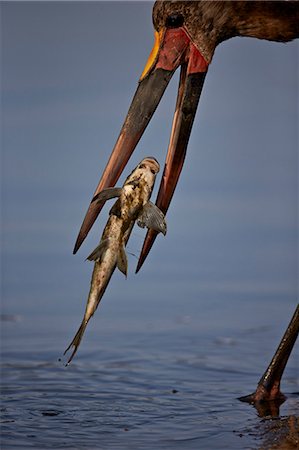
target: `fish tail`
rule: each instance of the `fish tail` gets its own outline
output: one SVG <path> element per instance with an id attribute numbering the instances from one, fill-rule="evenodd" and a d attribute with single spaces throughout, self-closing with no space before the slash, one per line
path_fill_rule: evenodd
<path id="1" fill-rule="evenodd" d="M 64 356 L 73 346 L 74 348 L 71 355 L 66 364 L 67 365 L 69 365 L 75 355 L 77 351 L 81 341 L 87 325 L 89 321 L 84 318 L 74 338 L 70 344 L 67 348 L 64 353 Z"/>

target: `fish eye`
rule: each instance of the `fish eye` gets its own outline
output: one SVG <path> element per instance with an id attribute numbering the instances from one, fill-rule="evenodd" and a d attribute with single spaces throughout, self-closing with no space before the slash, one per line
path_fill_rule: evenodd
<path id="1" fill-rule="evenodd" d="M 141 169 L 142 169 L 146 168 L 145 164 L 142 164 L 138 167 Z"/>
<path id="2" fill-rule="evenodd" d="M 151 169 L 151 173 L 154 174 L 156 174 L 156 171 L 153 169 Z"/>
<path id="3" fill-rule="evenodd" d="M 182 26 L 184 22 L 184 18 L 182 14 L 177 13 L 173 13 L 166 18 L 166 24 L 165 24 L 167 28 L 177 28 Z"/>

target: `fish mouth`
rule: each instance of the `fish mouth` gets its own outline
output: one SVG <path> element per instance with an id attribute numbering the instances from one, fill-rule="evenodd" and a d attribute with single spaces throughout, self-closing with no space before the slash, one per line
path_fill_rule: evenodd
<path id="1" fill-rule="evenodd" d="M 152 172 L 152 173 L 157 174 L 160 170 L 160 165 L 158 161 L 153 157 L 147 157 L 143 159 L 139 165 L 139 167 L 147 165 Z"/>
<path id="2" fill-rule="evenodd" d="M 166 214 L 176 187 L 183 166 L 189 139 L 203 85 L 208 68 L 208 64 L 192 40 L 184 26 L 176 28 L 165 28 L 155 32 L 155 43 L 139 81 L 138 86 L 116 143 L 93 197 L 105 188 L 115 185 L 150 121 L 175 71 L 180 67 L 180 77 L 176 104 L 169 144 L 163 173 L 156 201 L 157 207 Z M 94 202 L 90 204 L 78 235 L 73 253 L 77 252 L 100 212 L 104 204 Z M 153 230 L 149 230 L 146 236 L 137 266 L 136 272 L 139 271 L 151 248 L 157 235 Z"/>

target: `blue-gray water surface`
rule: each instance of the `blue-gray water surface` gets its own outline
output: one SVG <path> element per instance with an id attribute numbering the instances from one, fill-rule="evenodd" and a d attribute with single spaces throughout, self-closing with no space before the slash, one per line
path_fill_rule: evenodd
<path id="1" fill-rule="evenodd" d="M 236 397 L 252 392 L 291 315 L 294 303 L 278 297 L 233 294 L 214 297 L 201 295 L 196 298 L 185 298 L 180 301 L 169 298 L 153 298 L 150 292 L 140 292 L 140 299 L 106 298 L 92 321 L 76 357 L 67 368 L 59 359 L 78 326 L 81 316 L 65 312 L 32 312 L 32 314 L 8 315 L 2 316 L 2 437 L 1 444 L 3 449 L 23 448 L 122 449 L 222 449 L 273 448 L 263 445 L 266 432 L 263 428 L 267 422 L 276 420 L 270 417 L 261 418 L 252 406 L 240 402 Z M 283 390 L 289 397 L 280 410 L 280 417 L 299 414 L 298 389 L 298 368 L 293 354 L 284 376 Z"/>

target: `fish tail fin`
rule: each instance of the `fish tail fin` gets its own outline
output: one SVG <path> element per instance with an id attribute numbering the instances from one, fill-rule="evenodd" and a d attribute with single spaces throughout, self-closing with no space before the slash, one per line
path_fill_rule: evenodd
<path id="1" fill-rule="evenodd" d="M 64 353 L 64 356 L 73 346 L 74 348 L 70 357 L 67 362 L 66 365 L 69 365 L 75 355 L 77 351 L 81 341 L 88 322 L 84 318 L 75 336 L 70 344 L 67 348 Z"/>

